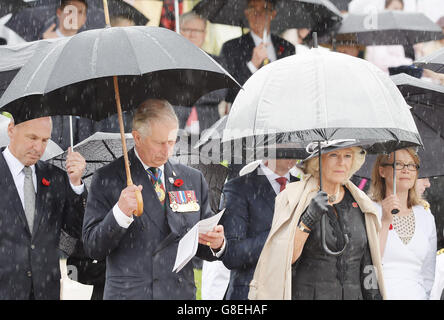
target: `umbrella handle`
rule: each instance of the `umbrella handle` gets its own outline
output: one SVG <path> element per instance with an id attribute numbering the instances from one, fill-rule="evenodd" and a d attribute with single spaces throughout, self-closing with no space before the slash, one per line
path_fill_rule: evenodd
<path id="1" fill-rule="evenodd" d="M 325 229 L 326 221 L 326 214 L 324 214 L 321 218 L 321 231 L 320 229 L 321 235 L 321 239 L 323 248 L 326 253 L 330 255 L 337 256 L 341 255 L 345 250 L 349 242 L 349 238 L 347 234 L 344 234 L 344 238 L 345 244 L 342 250 L 337 252 L 334 252 L 329 249 L 326 242 L 326 227 Z"/>
<path id="2" fill-rule="evenodd" d="M 123 119 L 120 98 L 118 83 L 118 79 L 117 76 L 113 76 L 115 92 L 115 96 L 118 115 L 118 119 L 119 123 L 122 147 L 124 158 L 124 163 L 126 172 L 127 180 L 127 186 L 133 185 L 129 164 L 129 160 L 128 158 L 126 140 L 125 136 Z M 143 198 L 140 190 L 135 191 L 137 203 L 137 210 L 132 213 L 137 216 L 141 216 L 143 212 Z"/>

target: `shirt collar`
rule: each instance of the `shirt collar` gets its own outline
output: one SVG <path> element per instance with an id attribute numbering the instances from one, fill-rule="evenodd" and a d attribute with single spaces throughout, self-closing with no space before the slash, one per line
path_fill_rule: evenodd
<path id="1" fill-rule="evenodd" d="M 136 148 L 134 148 L 134 151 L 136 156 L 139 160 L 143 166 L 145 171 L 146 170 L 149 168 L 151 168 L 143 162 L 137 152 Z M 162 165 L 159 167 L 157 168 L 160 169 L 163 173 L 164 171 L 164 165 Z"/>
<path id="2" fill-rule="evenodd" d="M 24 167 L 24 163 L 23 165 L 11 152 L 8 145 L 3 152 L 3 155 L 14 178 L 18 176 L 22 171 Z M 35 174 L 35 165 L 31 165 L 32 173 Z"/>
<path id="3" fill-rule="evenodd" d="M 261 36 L 259 36 L 252 31 L 250 31 L 252 37 L 255 44 L 255 46 L 258 46 L 261 42 L 262 44 L 263 40 Z M 272 44 L 271 34 L 269 32 L 267 35 L 267 38 L 265 42 L 268 43 Z"/>
<path id="4" fill-rule="evenodd" d="M 261 162 L 260 167 L 264 174 L 268 177 L 270 181 L 281 177 L 265 165 L 264 162 Z M 288 180 L 286 181 L 290 181 L 290 173 L 289 171 L 282 177 L 284 177 Z"/>

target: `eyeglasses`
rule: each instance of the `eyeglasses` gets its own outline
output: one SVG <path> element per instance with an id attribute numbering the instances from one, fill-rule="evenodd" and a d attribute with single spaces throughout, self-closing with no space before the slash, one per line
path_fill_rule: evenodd
<path id="1" fill-rule="evenodd" d="M 395 167 L 396 170 L 403 170 L 406 166 L 409 171 L 416 171 L 421 167 L 418 165 L 413 163 L 405 164 L 401 162 L 397 161 L 396 160 L 395 164 L 391 163 L 382 164 L 381 166 L 386 167 L 386 166 Z"/>
<path id="2" fill-rule="evenodd" d="M 180 30 L 184 33 L 202 33 L 206 31 L 204 30 L 199 29 L 187 28 L 183 28 Z"/>

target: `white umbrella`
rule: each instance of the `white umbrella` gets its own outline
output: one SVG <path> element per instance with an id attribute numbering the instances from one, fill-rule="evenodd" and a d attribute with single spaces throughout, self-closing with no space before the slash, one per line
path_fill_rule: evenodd
<path id="1" fill-rule="evenodd" d="M 5 116 L 1 115 L 0 116 L 0 148 L 9 145 L 9 137 L 7 133 L 7 129 L 11 119 Z M 49 140 L 48 144 L 44 153 L 41 159 L 43 161 L 45 161 L 63 152 L 62 148 L 55 143 L 54 141 L 50 140 Z"/>
<path id="2" fill-rule="evenodd" d="M 420 145 L 421 140 L 408 106 L 399 90 L 389 77 L 375 66 L 365 60 L 338 53 L 316 49 L 312 49 L 304 53 L 284 58 L 262 68 L 248 79 L 235 99 L 228 117 L 222 140 L 223 143 L 238 139 L 254 137 L 249 146 L 254 148 L 266 144 L 286 144 L 305 149 L 307 144 L 316 141 L 325 141 L 341 139 L 356 139 L 364 145 L 372 146 L 371 151 L 388 151 L 389 149 Z"/>
<path id="3" fill-rule="evenodd" d="M 248 79 L 243 88 L 238 94 L 232 106 L 223 135 L 222 143 L 244 141 L 246 148 L 257 149 L 285 145 L 302 151 L 309 144 L 335 140 L 354 139 L 357 145 L 361 145 L 371 152 L 393 151 L 405 147 L 423 145 L 409 107 L 398 89 L 388 76 L 375 66 L 365 60 L 334 52 L 313 49 L 305 53 L 284 58 L 262 68 Z M 339 252 L 333 253 L 326 247 L 325 232 L 321 232 L 324 250 L 330 254 L 341 254 L 345 248 Z M 321 223 L 325 226 L 325 215 Z M 344 235 L 346 245 L 349 239 Z"/>

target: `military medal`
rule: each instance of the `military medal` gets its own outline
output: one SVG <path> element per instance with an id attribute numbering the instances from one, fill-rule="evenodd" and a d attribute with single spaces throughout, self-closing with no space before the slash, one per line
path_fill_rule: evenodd
<path id="1" fill-rule="evenodd" d="M 161 187 L 159 183 L 156 183 L 155 187 L 155 191 L 158 197 L 160 202 L 163 202 L 165 198 L 165 192 Z"/>
<path id="2" fill-rule="evenodd" d="M 170 201 L 170 206 L 173 211 L 178 212 L 187 212 L 198 211 L 200 207 L 197 201 L 194 190 L 187 190 L 185 191 L 172 191 L 168 192 L 169 197 Z"/>

